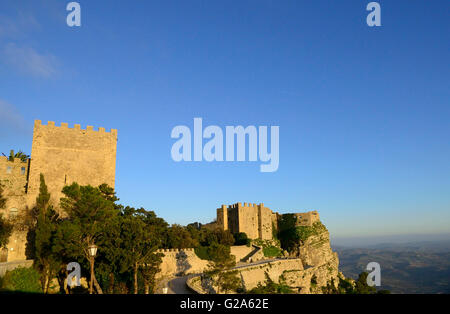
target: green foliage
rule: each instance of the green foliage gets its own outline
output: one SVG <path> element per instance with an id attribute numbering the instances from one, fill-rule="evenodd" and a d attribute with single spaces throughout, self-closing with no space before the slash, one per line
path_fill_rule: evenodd
<path id="1" fill-rule="evenodd" d="M 42 291 L 39 279 L 40 279 L 40 273 L 33 268 L 29 268 L 19 267 L 11 271 L 7 271 L 2 280 L 2 291 L 12 292 L 31 293 L 41 293 Z"/>
<path id="2" fill-rule="evenodd" d="M 7 244 L 13 228 L 13 225 L 3 218 L 1 214 L 0 215 L 0 249 L 4 248 Z"/>
<path id="3" fill-rule="evenodd" d="M 224 245 L 215 243 L 208 247 L 208 254 L 211 258 L 212 263 L 209 264 L 214 267 L 216 269 L 224 270 L 225 269 L 229 269 L 235 266 L 235 262 L 234 258 L 231 254 L 231 251 L 229 246 Z"/>
<path id="4" fill-rule="evenodd" d="M 258 283 L 257 287 L 253 288 L 246 293 L 253 294 L 289 294 L 294 293 L 290 287 L 285 284 L 281 279 L 279 283 L 275 283 L 270 277 L 266 271 L 265 273 L 265 284 Z"/>
<path id="5" fill-rule="evenodd" d="M 320 221 L 314 223 L 312 226 L 295 226 L 295 215 L 291 214 L 282 215 L 280 224 L 282 227 L 278 233 L 278 237 L 281 243 L 281 247 L 289 251 L 290 251 L 300 243 L 306 241 L 309 237 L 318 235 L 328 230 L 326 228 Z"/>
<path id="6" fill-rule="evenodd" d="M 360 294 L 373 294 L 377 292 L 376 287 L 369 286 L 367 283 L 368 272 L 362 272 L 358 277 L 358 278 L 355 283 L 355 293 Z"/>
<path id="7" fill-rule="evenodd" d="M 242 232 L 241 232 L 233 235 L 234 239 L 234 245 L 249 245 L 251 241 L 248 237 L 246 233 Z"/>
<path id="8" fill-rule="evenodd" d="M 216 244 L 222 244 L 220 245 L 230 246 L 234 244 L 235 240 L 233 236 L 229 230 L 225 230 L 217 229 L 210 231 L 212 230 L 205 229 L 204 232 L 204 237 L 202 243 L 204 245 L 206 245 L 210 246 Z"/>
<path id="9" fill-rule="evenodd" d="M 235 239 L 229 230 L 222 230 L 218 228 L 213 228 L 209 225 L 205 226 L 197 222 L 188 225 L 185 229 L 189 232 L 192 241 L 190 246 L 184 246 L 186 247 L 209 246 L 213 244 L 232 245 L 235 243 Z"/>
<path id="10" fill-rule="evenodd" d="M 80 227 L 80 232 L 84 240 L 89 240 L 86 247 L 95 242 L 96 238 L 102 233 L 103 224 L 114 217 L 117 213 L 114 202 L 110 199 L 110 195 L 104 193 L 100 188 L 96 188 L 89 185 L 85 186 L 80 186 L 76 183 L 71 184 L 73 185 L 65 186 L 62 191 L 65 195 L 65 197 L 61 199 L 61 206 L 69 216 L 70 221 L 74 224 Z"/>
<path id="11" fill-rule="evenodd" d="M 13 225 L 3 218 L 1 214 L 0 215 L 0 249 L 1 249 L 7 245 L 10 236 L 13 228 Z M 1 184 L 0 185 L 0 209 L 4 209 L 6 202 L 6 198 L 3 197 L 3 188 Z"/>
<path id="12" fill-rule="evenodd" d="M 235 258 L 230 253 L 230 247 L 222 244 L 213 244 L 208 247 L 208 254 L 210 257 L 210 261 L 208 264 L 208 269 L 205 273 L 206 276 L 211 279 L 214 279 L 216 284 L 218 288 L 217 292 L 233 290 L 237 289 L 240 282 L 239 277 L 237 280 L 237 272 L 233 271 L 229 271 L 236 265 Z"/>
<path id="13" fill-rule="evenodd" d="M 197 256 L 201 259 L 204 260 L 211 260 L 211 257 L 209 255 L 209 247 L 205 246 L 199 246 L 195 248 L 194 247 L 194 251 Z"/>
<path id="14" fill-rule="evenodd" d="M 34 264 L 41 274 L 41 281 L 44 292 L 47 292 L 52 278 L 60 271 L 63 269 L 63 263 L 59 250 L 56 250 L 55 242 L 57 239 L 56 235 L 58 226 L 61 221 L 58 214 L 49 203 L 50 199 L 50 195 L 46 186 L 43 174 L 40 174 L 40 192 L 36 200 L 36 210 L 38 213 L 37 221 L 34 232 L 34 246 L 35 250 L 34 259 Z"/>
<path id="15" fill-rule="evenodd" d="M 264 256 L 269 257 L 277 257 L 282 255 L 282 251 L 279 247 L 273 246 L 263 247 L 263 252 Z"/>
<path id="16" fill-rule="evenodd" d="M 315 236 L 327 230 L 325 226 L 319 221 L 317 221 L 311 226 L 299 226 L 296 228 L 297 236 L 300 241 L 304 241 L 311 236 Z"/>
<path id="17" fill-rule="evenodd" d="M 101 253 L 105 248 L 104 243 L 113 244 L 109 247 L 117 246 L 118 234 L 118 224 L 119 206 L 114 203 L 117 200 L 112 189 L 106 185 L 102 185 L 96 188 L 89 185 L 83 187 L 74 182 L 72 185 L 65 186 L 62 191 L 65 196 L 60 203 L 68 216 L 60 225 L 56 233 L 57 243 L 56 249 L 63 251 L 67 261 L 77 261 L 81 264 L 83 269 L 89 269 L 89 258 L 88 247 L 94 243 L 99 247 L 98 254 L 102 255 L 95 261 L 103 263 L 99 270 L 108 269 L 107 263 L 112 261 L 105 261 L 107 258 Z M 102 293 L 101 288 L 94 275 L 94 283 L 98 292 Z M 103 274 L 103 280 L 107 275 Z"/>
<path id="18" fill-rule="evenodd" d="M 0 185 L 0 209 L 4 209 L 6 204 L 7 199 L 3 196 L 3 187 L 1 183 Z"/>
<path id="19" fill-rule="evenodd" d="M 10 150 L 10 153 L 8 159 L 10 161 L 14 161 L 16 157 L 17 158 L 24 162 L 28 159 L 30 157 L 21 151 L 20 150 L 16 153 L 15 154 L 14 150 Z M 5 155 L 4 153 L 3 155 Z"/>
<path id="20" fill-rule="evenodd" d="M 278 230 L 282 232 L 282 231 L 295 228 L 297 220 L 297 217 L 293 214 L 283 214 L 278 221 Z"/>
<path id="21" fill-rule="evenodd" d="M 241 280 L 238 275 L 238 271 L 236 270 L 234 271 L 227 271 L 221 274 L 221 277 L 219 283 L 220 291 L 227 293 L 231 291 L 237 291 L 241 286 L 242 285 Z"/>
<path id="22" fill-rule="evenodd" d="M 275 222 L 272 222 L 272 238 L 277 241 L 279 241 L 278 236 L 278 230 L 276 225 Z"/>
<path id="23" fill-rule="evenodd" d="M 168 230 L 167 232 L 166 247 L 169 248 L 174 248 L 178 249 L 189 248 L 195 247 L 199 245 L 198 239 L 194 238 L 188 228 L 182 226 L 177 224 L 173 224 Z"/>
<path id="24" fill-rule="evenodd" d="M 348 279 L 339 277 L 339 281 L 337 287 L 335 285 L 334 280 L 328 283 L 326 287 L 322 287 L 322 292 L 325 294 L 390 294 L 390 290 L 379 290 L 377 291 L 376 287 L 372 287 L 367 284 L 367 279 L 368 273 L 364 272 L 359 275 L 357 280 L 353 283 Z"/>
<path id="25" fill-rule="evenodd" d="M 159 266 L 161 262 L 162 254 L 156 252 L 161 244 L 157 231 L 161 222 L 152 211 L 147 211 L 143 208 L 136 210 L 134 208 L 126 207 L 121 217 L 121 239 L 120 248 L 122 252 L 121 271 L 132 271 L 134 274 L 134 292 L 138 294 L 138 272 L 143 276 L 146 292 L 148 292 L 150 287 L 154 282 L 154 277 L 159 270 Z"/>

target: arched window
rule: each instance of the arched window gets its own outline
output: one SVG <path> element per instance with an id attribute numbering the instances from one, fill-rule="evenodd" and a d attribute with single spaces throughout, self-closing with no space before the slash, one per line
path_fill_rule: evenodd
<path id="1" fill-rule="evenodd" d="M 17 217 L 18 213 L 18 209 L 16 208 L 11 208 L 9 211 L 9 218 L 13 218 Z"/>

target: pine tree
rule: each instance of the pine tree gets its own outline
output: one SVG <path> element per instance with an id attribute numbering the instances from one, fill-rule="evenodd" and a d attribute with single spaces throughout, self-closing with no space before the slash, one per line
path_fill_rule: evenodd
<path id="1" fill-rule="evenodd" d="M 52 249 L 54 248 L 55 234 L 58 226 L 59 216 L 50 203 L 50 196 L 42 173 L 40 176 L 40 192 L 36 200 L 36 206 L 38 214 L 37 222 L 35 232 L 35 265 L 41 273 L 42 277 L 42 285 L 44 293 L 48 293 L 49 286 L 51 281 L 56 275 L 61 268 L 62 262 L 58 254 Z"/>

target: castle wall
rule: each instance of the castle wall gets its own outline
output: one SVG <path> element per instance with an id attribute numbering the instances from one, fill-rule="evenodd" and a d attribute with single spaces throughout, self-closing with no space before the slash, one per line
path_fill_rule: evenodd
<path id="1" fill-rule="evenodd" d="M 9 219 L 10 215 L 21 214 L 27 205 L 25 191 L 26 193 L 28 171 L 29 161 L 23 162 L 17 158 L 10 162 L 7 157 L 1 156 L 0 159 L 0 183 L 3 188 L 3 195 L 7 200 L 4 209 L 0 209 L 0 214 Z"/>
<path id="2" fill-rule="evenodd" d="M 254 239 L 260 238 L 261 239 L 272 239 L 272 230 L 273 222 L 276 222 L 276 215 L 269 208 L 265 207 L 262 203 L 258 205 L 254 203 L 246 203 L 242 204 L 241 202 L 228 206 L 222 205 L 222 207 L 217 209 L 217 220 L 219 227 L 224 230 L 228 230 L 232 233 L 237 233 L 242 232 L 246 233 L 249 238 Z"/>
<path id="3" fill-rule="evenodd" d="M 27 208 L 27 196 L 26 194 L 27 180 L 29 168 L 29 161 L 23 162 L 18 158 L 15 158 L 14 161 L 9 161 L 7 157 L 1 156 L 0 159 L 0 183 L 3 188 L 3 195 L 7 200 L 4 208 L 0 210 L 0 214 L 3 218 L 8 219 L 13 221 L 23 215 Z M 0 262 L 12 261 L 25 259 L 26 241 L 26 232 L 18 230 L 14 230 L 10 237 L 9 241 L 5 249 L 0 249 Z"/>
<path id="4" fill-rule="evenodd" d="M 238 246 L 231 246 L 230 249 L 230 254 L 234 256 L 235 256 L 236 262 L 240 262 L 243 258 L 250 254 L 254 249 L 255 248 L 251 246 L 242 245 Z"/>
<path id="5" fill-rule="evenodd" d="M 272 225 L 273 217 L 273 212 L 262 204 L 258 205 L 258 209 L 259 223 L 258 227 L 259 237 L 261 239 L 267 240 L 273 238 L 273 223 Z"/>
<path id="6" fill-rule="evenodd" d="M 217 222 L 219 227 L 224 230 L 228 230 L 232 233 L 245 232 L 250 239 L 258 239 L 269 240 L 273 238 L 273 227 L 277 228 L 278 220 L 281 215 L 275 212 L 273 212 L 263 204 L 245 203 L 242 205 L 240 202 L 229 206 L 224 205 L 220 208 L 217 209 Z M 294 213 L 296 220 L 296 226 L 311 226 L 316 222 L 321 221 L 317 211 L 310 211 L 303 213 Z"/>
<path id="7" fill-rule="evenodd" d="M 194 248 L 188 248 L 184 249 L 162 249 L 157 251 L 165 255 L 162 258 L 161 270 L 157 273 L 157 278 L 172 277 L 180 273 L 189 274 L 201 273 L 207 269 L 209 261 L 200 259 L 195 253 Z M 231 246 L 230 251 L 231 255 L 235 256 L 236 262 L 238 262 L 244 257 L 248 255 L 253 249 L 252 247 L 242 246 Z"/>
<path id="8" fill-rule="evenodd" d="M 217 226 L 223 230 L 228 230 L 228 210 L 226 206 L 227 205 L 222 205 L 222 207 L 217 209 Z"/>
<path id="9" fill-rule="evenodd" d="M 204 271 L 207 267 L 209 261 L 200 259 L 195 253 L 193 248 L 189 248 L 185 249 L 164 249 L 157 251 L 165 255 L 162 258 L 161 269 L 156 276 L 158 278 L 168 277 L 172 277 L 178 274 L 182 273 L 186 274 L 199 273 Z"/>
<path id="10" fill-rule="evenodd" d="M 254 239 L 259 238 L 259 232 L 258 227 L 259 223 L 258 210 L 257 206 L 248 206 L 251 204 L 244 203 L 244 207 L 240 204 L 242 203 L 238 203 L 239 227 L 239 232 L 245 232 L 249 238 Z"/>
<path id="11" fill-rule="evenodd" d="M 91 125 L 84 130 L 79 125 L 69 128 L 67 123 L 61 123 L 61 126 L 55 126 L 55 123 L 50 121 L 47 125 L 42 125 L 40 120 L 36 120 L 34 126 L 31 158 L 24 163 L 18 158 L 11 162 L 5 157 L 0 157 L 0 181 L 4 189 L 4 195 L 7 199 L 5 208 L 0 210 L 0 214 L 9 219 L 16 216 L 19 220 L 26 210 L 35 206 L 36 198 L 39 194 L 40 178 L 40 173 L 44 174 L 47 186 L 52 198 L 52 202 L 55 207 L 59 207 L 59 200 L 63 196 L 61 191 L 64 186 L 76 182 L 82 185 L 89 185 L 96 186 L 105 183 L 114 188 L 117 138 L 117 129 L 106 132 L 104 128 L 99 128 L 96 132 Z M 26 230 L 14 230 L 11 236 L 6 250 L 0 251 L 0 261 L 11 261 L 24 260 L 26 256 Z"/>
<path id="12" fill-rule="evenodd" d="M 299 226 L 311 226 L 316 222 L 320 221 L 320 219 L 319 215 L 317 211 L 308 211 L 310 212 L 300 213 L 295 213 L 294 215 L 296 216 L 297 220 L 296 225 Z"/>
<path id="13" fill-rule="evenodd" d="M 44 174 L 45 180 L 55 205 L 59 205 L 59 199 L 64 196 L 61 191 L 64 186 L 76 182 L 81 185 L 89 185 L 96 186 L 105 183 L 114 188 L 115 180 L 115 175 L 117 135 L 117 130 L 112 129 L 111 132 L 106 132 L 104 128 L 100 128 L 96 132 L 91 125 L 84 130 L 77 123 L 73 128 L 69 128 L 67 123 L 61 123 L 61 126 L 55 126 L 54 122 L 49 121 L 47 125 L 42 125 L 40 120 L 36 120 L 34 127 L 30 169 L 29 185 L 28 186 L 31 201 L 39 194 L 40 173 Z"/>

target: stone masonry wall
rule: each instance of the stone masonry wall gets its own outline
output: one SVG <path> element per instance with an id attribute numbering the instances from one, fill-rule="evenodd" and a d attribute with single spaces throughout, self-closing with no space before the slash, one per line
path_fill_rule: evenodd
<path id="1" fill-rule="evenodd" d="M 185 249 L 164 249 L 157 251 L 165 255 L 162 259 L 161 270 L 157 276 L 158 278 L 165 277 L 172 277 L 178 274 L 184 273 L 185 274 L 193 274 L 200 273 L 206 270 L 208 266 L 208 261 L 200 259 L 195 253 L 193 248 L 189 248 Z M 254 249 L 252 247 L 242 246 L 230 246 L 231 255 L 235 256 L 237 263 Z"/>
<path id="2" fill-rule="evenodd" d="M 0 183 L 3 188 L 3 195 L 7 200 L 4 208 L 0 210 L 0 214 L 3 218 L 12 220 L 17 219 L 23 214 L 27 208 L 27 197 L 26 193 L 28 172 L 29 170 L 29 161 L 23 162 L 18 158 L 15 158 L 14 161 L 9 161 L 6 157 L 2 156 L 0 158 Z M 26 240 L 26 232 L 18 230 L 14 230 L 5 249 L 0 249 L 0 262 L 19 260 L 25 260 Z"/>
<path id="3" fill-rule="evenodd" d="M 204 271 L 207 267 L 208 261 L 200 259 L 195 253 L 193 248 L 189 248 L 185 249 L 166 249 L 160 250 L 157 252 L 164 254 L 161 265 L 161 271 L 157 274 L 157 278 L 168 277 L 172 277 L 178 274 L 189 274 L 200 273 Z"/>
<path id="4" fill-rule="evenodd" d="M 274 220 L 276 220 L 276 215 L 268 208 L 263 206 L 265 204 L 245 203 L 242 205 L 240 202 L 229 206 L 223 205 L 217 209 L 217 220 L 218 226 L 224 230 L 230 230 L 231 233 L 235 233 L 242 232 L 246 233 L 249 238 L 254 239 L 260 238 L 261 239 L 272 239 L 272 228 Z"/>
<path id="5" fill-rule="evenodd" d="M 32 202 L 39 192 L 40 173 L 43 173 L 54 204 L 58 205 L 62 195 L 61 191 L 64 186 L 76 182 L 81 185 L 89 185 L 96 186 L 105 183 L 114 188 L 115 180 L 117 130 L 112 129 L 109 133 L 103 128 L 99 128 L 97 132 L 91 125 L 84 130 L 79 125 L 75 124 L 74 128 L 69 128 L 67 123 L 61 123 L 61 126 L 55 126 L 54 122 L 49 121 L 47 125 L 42 125 L 40 120 L 36 120 L 34 127 L 29 180 L 29 194 Z"/>
<path id="6" fill-rule="evenodd" d="M 217 209 L 217 225 L 223 230 L 228 230 L 233 233 L 245 232 L 250 239 L 258 239 L 269 240 L 273 238 L 273 228 L 277 226 L 277 222 L 280 216 L 282 216 L 265 207 L 263 203 L 259 204 L 251 203 L 241 203 L 239 202 L 230 206 L 223 205 Z M 312 226 L 313 222 L 321 221 L 317 211 L 310 211 L 303 213 L 297 213 L 293 214 L 297 219 L 296 226 Z"/>
<path id="7" fill-rule="evenodd" d="M 5 209 L 0 209 L 0 214 L 7 218 L 19 217 L 28 209 L 33 207 L 39 192 L 40 178 L 40 173 L 44 174 L 45 180 L 52 197 L 51 201 L 55 207 L 59 207 L 59 200 L 63 196 L 61 191 L 64 186 L 76 182 L 82 185 L 89 185 L 96 186 L 105 183 L 114 188 L 115 182 L 116 148 L 117 144 L 117 130 L 113 129 L 109 132 L 100 127 L 97 132 L 92 126 L 87 126 L 85 130 L 81 129 L 80 125 L 75 124 L 74 128 L 69 128 L 67 123 L 61 123 L 61 126 L 55 126 L 54 122 L 49 121 L 47 125 L 42 125 L 40 120 L 36 120 L 34 126 L 31 159 L 26 162 L 22 162 L 17 158 L 12 162 L 5 157 L 0 157 L 0 182 L 4 187 L 4 195 L 7 199 Z M 12 261 L 23 260 L 27 257 L 25 253 L 26 245 L 26 231 L 15 230 L 9 240 L 7 250 L 0 250 L 0 261 Z"/>

